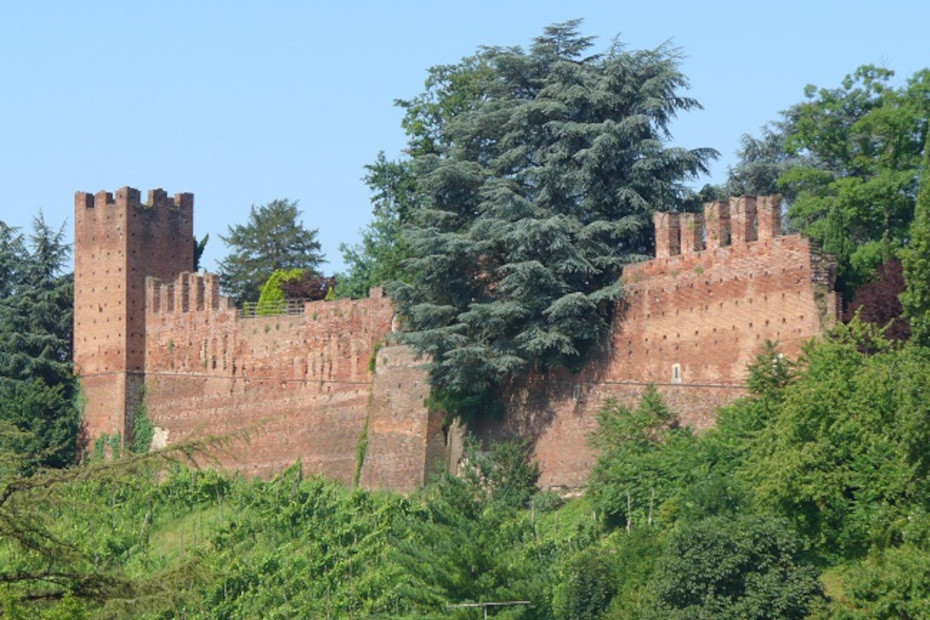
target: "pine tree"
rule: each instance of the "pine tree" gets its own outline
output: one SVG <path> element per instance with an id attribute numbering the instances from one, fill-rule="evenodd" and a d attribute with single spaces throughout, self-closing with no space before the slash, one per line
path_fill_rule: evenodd
<path id="1" fill-rule="evenodd" d="M 679 93 L 688 83 L 678 69 L 678 51 L 665 46 L 653 50 L 627 51 L 617 42 L 604 54 L 588 55 L 593 40 L 578 33 L 578 20 L 548 27 L 526 53 L 519 48 L 485 48 L 457 65 L 431 68 L 426 93 L 401 104 L 407 112 L 404 124 L 410 135 L 411 166 L 419 190 L 404 239 L 413 257 L 404 263 L 411 278 L 388 289 L 400 304 L 407 321 L 404 339 L 431 360 L 433 393 L 458 410 L 485 406 L 501 381 L 533 367 L 580 367 L 609 326 L 613 303 L 622 297 L 619 278 L 623 264 L 648 257 L 653 249 L 651 214 L 657 210 L 677 210 L 686 194 L 682 182 L 704 170 L 713 150 L 669 148 L 669 124 L 678 112 L 700 107 L 696 101 Z"/>
<path id="2" fill-rule="evenodd" d="M 72 373 L 73 275 L 61 275 L 70 250 L 63 240 L 63 229 L 52 230 L 41 216 L 35 219 L 29 247 L 21 235 L 0 221 L 0 420 L 7 422 L 16 432 L 3 435 L 3 447 L 20 455 L 28 465 L 63 466 L 73 461 L 77 450 L 78 414 L 75 405 L 77 385 Z"/>
<path id="3" fill-rule="evenodd" d="M 324 261 L 316 230 L 307 230 L 298 220 L 300 213 L 296 202 L 285 200 L 275 200 L 265 205 L 251 207 L 248 223 L 229 227 L 228 236 L 221 238 L 231 250 L 230 254 L 217 265 L 223 290 L 238 303 L 257 301 L 263 285 L 274 271 L 299 269 L 316 271 Z"/>

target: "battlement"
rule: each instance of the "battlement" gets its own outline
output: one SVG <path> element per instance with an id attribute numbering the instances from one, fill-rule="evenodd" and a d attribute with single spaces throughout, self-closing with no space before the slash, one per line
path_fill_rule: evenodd
<path id="1" fill-rule="evenodd" d="M 147 312 L 153 314 L 190 312 L 208 310 L 225 311 L 234 308 L 231 299 L 220 294 L 220 286 L 219 277 L 214 274 L 182 272 L 172 282 L 165 282 L 156 277 L 148 276 L 145 281 L 145 307 Z"/>
<path id="2" fill-rule="evenodd" d="M 739 245 L 757 241 L 766 241 L 782 235 L 781 214 L 781 198 L 778 194 L 769 196 L 752 196 L 732 197 L 727 201 L 716 201 L 703 204 L 703 214 L 658 212 L 654 214 L 654 222 L 656 238 L 656 258 L 693 254 L 701 251 Z"/>
<path id="3" fill-rule="evenodd" d="M 117 190 L 114 199 L 114 194 L 106 191 L 100 191 L 95 194 L 80 191 L 75 193 L 75 208 L 92 209 L 102 209 L 108 206 L 124 209 L 137 206 L 146 207 L 168 208 L 192 212 L 193 206 L 193 193 L 176 193 L 173 198 L 169 198 L 165 190 L 160 188 L 149 190 L 146 202 L 142 204 L 140 190 L 127 186 Z"/>

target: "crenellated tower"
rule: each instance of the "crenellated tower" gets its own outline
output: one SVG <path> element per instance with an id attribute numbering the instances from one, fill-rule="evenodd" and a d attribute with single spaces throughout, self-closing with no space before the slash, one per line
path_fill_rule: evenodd
<path id="1" fill-rule="evenodd" d="M 84 192 L 75 193 L 75 276 L 74 349 L 75 371 L 81 378 L 86 401 L 84 419 L 90 439 L 119 433 L 125 439 L 132 427 L 134 413 L 140 402 L 144 383 L 146 276 L 169 280 L 194 269 L 193 194 L 181 193 L 171 198 L 161 189 L 149 190 L 147 203 L 141 202 L 139 190 L 124 186 L 114 194 L 102 191 L 94 195 Z"/>

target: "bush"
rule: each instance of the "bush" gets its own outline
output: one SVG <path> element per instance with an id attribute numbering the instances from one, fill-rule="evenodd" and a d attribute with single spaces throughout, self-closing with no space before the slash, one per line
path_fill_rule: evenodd
<path id="1" fill-rule="evenodd" d="M 765 516 L 750 516 L 733 519 L 718 517 L 707 519 L 685 528 L 673 535 L 667 548 L 659 562 L 655 585 L 656 597 L 654 616 L 658 618 L 698 620 L 703 619 L 804 618 L 823 594 L 816 570 L 801 563 L 801 540 L 785 521 Z"/>

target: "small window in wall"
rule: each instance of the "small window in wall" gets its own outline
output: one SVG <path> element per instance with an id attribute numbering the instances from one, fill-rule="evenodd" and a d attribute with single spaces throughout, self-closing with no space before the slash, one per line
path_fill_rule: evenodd
<path id="1" fill-rule="evenodd" d="M 672 365 L 671 382 L 673 384 L 679 384 L 682 382 L 681 367 L 680 363 L 676 363 Z"/>
<path id="2" fill-rule="evenodd" d="M 573 400 L 578 401 L 580 397 L 581 393 L 581 386 L 578 382 L 573 385 Z"/>

